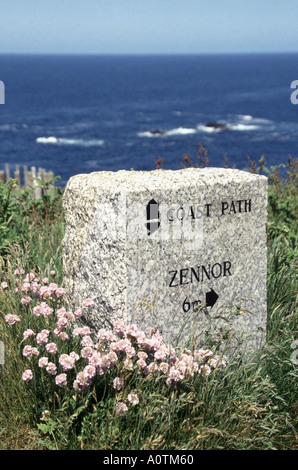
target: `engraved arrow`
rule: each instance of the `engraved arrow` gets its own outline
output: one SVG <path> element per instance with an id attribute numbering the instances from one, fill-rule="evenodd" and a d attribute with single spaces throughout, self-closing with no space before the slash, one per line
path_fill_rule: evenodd
<path id="1" fill-rule="evenodd" d="M 206 306 L 209 307 L 210 305 L 211 309 L 215 304 L 218 298 L 218 296 L 216 292 L 211 288 L 211 291 L 206 293 Z"/>

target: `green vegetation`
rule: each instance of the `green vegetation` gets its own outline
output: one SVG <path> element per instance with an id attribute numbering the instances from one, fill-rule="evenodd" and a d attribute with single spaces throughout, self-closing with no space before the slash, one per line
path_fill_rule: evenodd
<path id="1" fill-rule="evenodd" d="M 20 296 L 13 291 L 16 284 L 16 270 L 24 269 L 26 273 L 34 272 L 38 278 L 50 277 L 52 269 L 56 272 L 54 281 L 59 286 L 63 283 L 62 266 L 62 241 L 64 230 L 62 203 L 62 191 L 51 182 L 46 185 L 41 199 L 34 200 L 33 189 L 16 193 L 14 180 L 0 186 L 0 339 L 5 345 L 5 363 L 0 366 L 0 449 L 75 449 L 174 450 L 231 449 L 239 450 L 298 449 L 297 414 L 298 343 L 294 343 L 297 338 L 297 209 L 298 205 L 297 176 L 297 161 L 288 160 L 284 178 L 279 177 L 278 168 L 266 169 L 263 157 L 258 164 L 251 162 L 251 171 L 267 174 L 269 180 L 268 225 L 268 328 L 266 345 L 247 364 L 235 359 L 219 370 L 214 369 L 209 375 L 199 374 L 184 379 L 174 387 L 169 387 L 161 377 L 149 374 L 145 377 L 129 369 L 122 368 L 125 385 L 118 393 L 112 386 L 113 380 L 120 372 L 120 368 L 82 393 L 75 392 L 72 387 L 58 387 L 39 372 L 31 383 L 22 380 L 22 374 L 28 367 L 28 359 L 22 356 L 24 341 L 22 335 L 25 328 L 34 328 L 38 319 L 32 317 L 32 306 L 20 303 Z M 137 394 L 141 400 L 121 415 L 115 413 L 115 405 L 128 393 Z M 22 320 L 10 327 L 4 319 L 9 313 L 19 316 Z M 207 164 L 206 149 L 200 147 L 199 166 Z M 52 300 L 50 305 L 62 308 L 64 299 Z M 44 318 L 43 328 L 50 328 L 50 318 Z M 71 352 L 64 345 L 57 342 L 61 352 Z M 193 163 L 184 155 L 184 165 Z M 70 348 L 77 347 L 74 338 Z"/>

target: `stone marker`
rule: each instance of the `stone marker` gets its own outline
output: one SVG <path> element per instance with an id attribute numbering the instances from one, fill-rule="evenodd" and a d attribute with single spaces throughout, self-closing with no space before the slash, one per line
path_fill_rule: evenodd
<path id="1" fill-rule="evenodd" d="M 266 337 L 266 285 L 267 263 L 266 232 L 267 210 L 267 178 L 240 170 L 212 168 L 197 169 L 189 168 L 175 171 L 159 170 L 148 172 L 134 171 L 98 172 L 73 176 L 68 182 L 64 196 L 66 231 L 63 246 L 64 278 L 65 287 L 71 299 L 78 305 L 86 298 L 92 298 L 96 305 L 88 312 L 87 323 L 97 329 L 110 326 L 115 320 L 121 320 L 126 324 L 135 323 L 141 328 L 156 327 L 168 342 L 174 343 L 182 327 L 181 342 L 192 332 L 199 338 L 207 331 L 217 335 L 221 328 L 243 333 L 248 339 L 246 347 L 256 349 L 263 345 Z M 234 313 L 231 319 L 232 305 Z"/>

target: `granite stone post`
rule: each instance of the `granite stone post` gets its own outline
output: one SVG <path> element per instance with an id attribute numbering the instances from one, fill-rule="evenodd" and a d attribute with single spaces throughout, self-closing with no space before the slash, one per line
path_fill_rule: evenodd
<path id="1" fill-rule="evenodd" d="M 86 298 L 92 298 L 95 304 L 86 317 L 88 324 L 96 329 L 111 326 L 115 320 L 121 320 L 126 324 L 135 323 L 141 328 L 156 327 L 171 344 L 179 337 L 182 342 L 191 334 L 202 344 L 206 333 L 219 336 L 234 333 L 246 340 L 246 348 L 255 350 L 263 345 L 266 337 L 266 285 L 267 263 L 266 233 L 267 211 L 267 178 L 240 170 L 212 168 L 196 169 L 190 168 L 176 171 L 158 170 L 149 172 L 133 171 L 104 172 L 76 175 L 69 180 L 64 195 L 66 230 L 63 246 L 64 282 L 70 300 L 78 305 Z"/>

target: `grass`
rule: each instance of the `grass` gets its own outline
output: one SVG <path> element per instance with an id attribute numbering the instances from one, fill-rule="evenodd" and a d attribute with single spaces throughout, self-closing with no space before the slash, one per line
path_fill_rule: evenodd
<path id="1" fill-rule="evenodd" d="M 73 390 L 54 387 L 40 378 L 29 386 L 21 380 L 25 362 L 21 354 L 22 328 L 19 323 L 9 328 L 3 317 L 9 313 L 19 314 L 31 326 L 27 307 L 22 306 L 13 292 L 0 290 L 0 340 L 5 344 L 5 364 L 0 366 L 0 450 L 25 449 L 170 450 L 208 450 L 212 449 L 255 450 L 298 450 L 297 423 L 297 400 L 298 354 L 296 361 L 297 319 L 297 186 L 296 163 L 289 159 L 284 178 L 280 178 L 277 167 L 267 171 L 261 158 L 259 165 L 252 165 L 252 172 L 267 172 L 269 180 L 268 247 L 268 325 L 266 345 L 258 351 L 249 363 L 243 363 L 239 360 L 230 361 L 225 369 L 214 371 L 206 377 L 199 375 L 184 380 L 175 388 L 170 388 L 160 379 L 150 374 L 146 377 L 137 376 L 127 369 L 125 373 L 125 389 L 119 393 L 137 392 L 142 400 L 122 416 L 115 415 L 115 405 L 120 397 L 110 386 L 113 375 L 105 381 L 101 381 L 86 393 L 75 394 Z M 0 224 L 1 282 L 14 283 L 14 270 L 23 268 L 28 272 L 33 271 L 42 277 L 47 276 L 52 268 L 57 272 L 55 280 L 59 285 L 63 282 L 61 255 L 64 226 L 61 198 L 63 192 L 55 187 L 45 193 L 41 200 L 35 201 L 30 193 L 15 194 L 12 182 L 0 188 Z M 50 416 L 42 419 L 40 413 L 45 410 L 50 410 Z M 189 163 L 185 155 L 184 162 Z"/>

